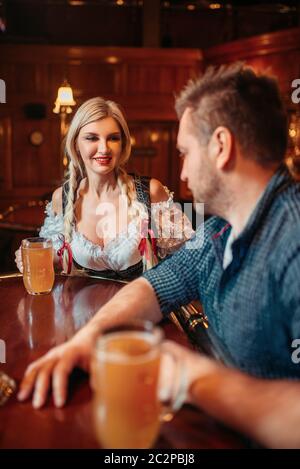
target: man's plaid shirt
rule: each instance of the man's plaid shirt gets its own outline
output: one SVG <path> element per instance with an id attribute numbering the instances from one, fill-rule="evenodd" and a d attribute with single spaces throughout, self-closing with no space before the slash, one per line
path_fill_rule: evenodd
<path id="1" fill-rule="evenodd" d="M 155 290 L 163 314 L 166 315 L 173 310 L 194 300 L 199 299 L 214 331 L 230 352 L 239 368 L 252 374 L 264 377 L 300 377 L 300 364 L 292 362 L 292 353 L 297 356 L 297 351 L 291 346 L 293 339 L 300 339 L 300 184 L 294 182 L 285 167 L 281 167 L 273 176 L 239 237 L 232 244 L 233 260 L 224 271 L 223 266 L 223 257 L 225 246 L 232 227 L 216 216 L 205 222 L 204 227 L 198 229 L 194 238 L 186 243 L 180 250 L 163 261 L 157 266 L 144 274 Z"/>

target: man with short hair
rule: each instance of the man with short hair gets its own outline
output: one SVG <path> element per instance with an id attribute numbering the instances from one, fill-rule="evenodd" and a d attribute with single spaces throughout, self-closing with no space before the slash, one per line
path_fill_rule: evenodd
<path id="1" fill-rule="evenodd" d="M 185 244 L 181 250 L 168 258 L 123 289 L 95 315 L 93 319 L 67 343 L 55 348 L 28 368 L 21 386 L 20 399 L 26 399 L 35 387 L 33 401 L 35 408 L 44 405 L 51 375 L 53 386 L 55 405 L 62 406 L 66 401 L 67 376 L 75 365 L 88 369 L 92 346 L 100 330 L 136 318 L 146 318 L 156 322 L 178 307 L 195 299 L 200 299 L 212 328 L 234 359 L 236 367 L 253 375 L 267 378 L 300 378 L 300 367 L 291 360 L 293 339 L 300 337 L 300 200 L 299 185 L 294 182 L 284 165 L 287 136 L 286 117 L 276 83 L 271 77 L 256 75 L 252 69 L 237 64 L 227 67 L 207 70 L 202 78 L 189 84 L 177 100 L 176 107 L 180 121 L 177 145 L 183 157 L 182 180 L 186 181 L 194 196 L 195 202 L 204 202 L 208 212 L 214 216 L 204 224 L 204 241 L 201 227 L 193 239 Z M 190 383 L 195 377 L 191 372 Z"/>

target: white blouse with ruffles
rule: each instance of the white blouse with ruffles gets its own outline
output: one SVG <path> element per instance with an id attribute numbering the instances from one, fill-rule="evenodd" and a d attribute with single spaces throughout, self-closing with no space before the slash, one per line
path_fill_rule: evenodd
<path id="1" fill-rule="evenodd" d="M 90 241 L 81 233 L 76 230 L 76 226 L 73 227 L 71 246 L 73 257 L 78 264 L 85 268 L 101 271 L 106 269 L 117 271 L 124 270 L 133 265 L 138 263 L 142 258 L 138 248 L 142 238 L 141 229 L 141 217 L 135 217 L 129 222 L 126 232 L 119 233 L 117 237 L 111 240 L 103 247 Z M 188 219 L 182 212 L 178 204 L 173 203 L 173 194 L 169 192 L 169 200 L 151 204 L 151 215 L 157 229 L 158 235 L 156 241 L 159 257 L 162 258 L 176 250 L 188 239 L 192 236 L 194 232 Z M 61 236 L 64 230 L 63 214 L 54 215 L 52 207 L 52 202 L 47 204 L 45 212 L 46 216 L 44 223 L 40 231 L 40 236 L 52 239 L 54 249 L 57 251 L 62 246 Z"/>

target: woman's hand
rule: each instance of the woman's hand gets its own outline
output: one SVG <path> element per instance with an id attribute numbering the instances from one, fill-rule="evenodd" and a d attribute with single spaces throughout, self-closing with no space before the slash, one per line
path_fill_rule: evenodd
<path id="1" fill-rule="evenodd" d="M 23 265 L 22 260 L 21 247 L 18 247 L 20 248 L 16 251 L 15 252 L 15 262 L 19 271 L 22 273 L 23 273 Z"/>
<path id="2" fill-rule="evenodd" d="M 94 343 L 91 337 L 87 333 L 81 334 L 79 332 L 74 338 L 63 344 L 53 348 L 45 355 L 28 366 L 23 377 L 18 395 L 18 399 L 21 401 L 28 399 L 33 394 L 32 402 L 34 408 L 41 408 L 45 403 L 47 398 L 49 389 L 52 384 L 52 389 L 54 401 L 56 407 L 61 407 L 65 404 L 67 396 L 68 378 L 70 374 L 75 367 L 79 367 L 87 371 L 89 371 L 91 357 Z"/>

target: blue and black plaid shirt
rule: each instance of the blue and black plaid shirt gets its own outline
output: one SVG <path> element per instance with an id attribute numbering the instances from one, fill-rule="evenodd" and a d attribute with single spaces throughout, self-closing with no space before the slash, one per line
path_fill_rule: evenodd
<path id="1" fill-rule="evenodd" d="M 286 168 L 282 167 L 274 174 L 241 234 L 232 244 L 233 260 L 224 271 L 223 266 L 223 258 L 225 246 L 232 227 L 218 217 L 209 218 L 202 228 L 198 229 L 194 238 L 186 243 L 179 251 L 163 261 L 157 266 L 144 274 L 155 290 L 163 314 L 166 315 L 173 310 L 194 300 L 199 299 L 214 331 L 229 351 L 239 368 L 254 375 L 265 377 L 288 377 L 300 378 L 300 365 L 292 361 L 292 353 L 297 356 L 297 350 L 291 347 L 293 339 L 300 339 L 300 185 L 294 182 Z"/>

